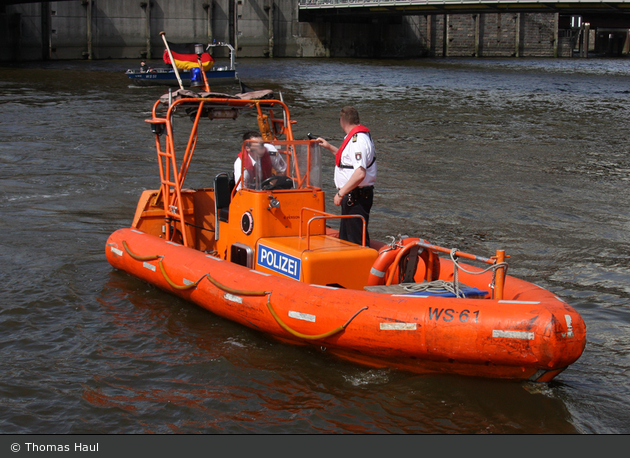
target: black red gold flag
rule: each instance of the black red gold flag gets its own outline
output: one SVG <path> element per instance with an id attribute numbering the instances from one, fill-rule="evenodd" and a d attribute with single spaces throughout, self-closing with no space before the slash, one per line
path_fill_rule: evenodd
<path id="1" fill-rule="evenodd" d="M 188 70 L 198 67 L 197 55 L 195 52 L 195 43 L 188 43 L 180 44 L 168 42 L 168 43 L 174 62 L 171 61 L 166 49 L 163 56 L 165 63 L 175 65 L 178 69 Z M 208 70 L 214 65 L 214 60 L 207 51 L 201 54 L 201 60 L 204 71 Z"/>

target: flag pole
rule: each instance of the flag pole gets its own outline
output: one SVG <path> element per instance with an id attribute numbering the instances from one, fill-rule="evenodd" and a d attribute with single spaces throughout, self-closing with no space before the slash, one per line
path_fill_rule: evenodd
<path id="1" fill-rule="evenodd" d="M 176 76 L 180 87 L 182 90 L 184 89 L 183 84 L 181 79 L 176 65 L 166 39 L 165 36 L 165 32 L 161 30 L 160 34 L 163 40 L 174 70 Z"/>
<path id="2" fill-rule="evenodd" d="M 199 44 L 195 44 L 195 52 L 197 56 L 197 58 L 198 64 L 202 74 L 205 86 L 205 90 L 206 92 L 210 92 L 210 86 L 209 86 L 205 71 L 201 60 L 201 56 L 204 51 L 203 45 Z"/>

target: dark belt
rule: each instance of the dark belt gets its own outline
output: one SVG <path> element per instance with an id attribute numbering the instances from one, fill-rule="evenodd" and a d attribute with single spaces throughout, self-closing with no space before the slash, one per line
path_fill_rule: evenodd
<path id="1" fill-rule="evenodd" d="M 370 198 L 373 194 L 374 186 L 366 186 L 364 187 L 358 187 L 354 189 L 350 192 L 351 198 L 353 200 L 362 199 L 366 199 Z"/>

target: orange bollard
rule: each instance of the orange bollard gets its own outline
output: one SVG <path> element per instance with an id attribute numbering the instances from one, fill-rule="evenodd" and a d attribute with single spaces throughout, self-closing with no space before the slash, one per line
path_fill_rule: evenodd
<path id="1" fill-rule="evenodd" d="M 504 286 L 505 280 L 505 268 L 499 268 L 496 273 L 495 280 L 495 295 L 494 299 L 499 300 L 503 299 Z M 505 262 L 506 257 L 504 250 L 496 250 L 496 256 L 492 259 L 496 259 L 497 264 Z"/>

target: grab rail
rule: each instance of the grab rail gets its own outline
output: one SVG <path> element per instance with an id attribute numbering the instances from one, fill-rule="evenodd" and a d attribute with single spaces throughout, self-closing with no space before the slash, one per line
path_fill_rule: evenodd
<path id="1" fill-rule="evenodd" d="M 340 219 L 351 218 L 360 218 L 363 223 L 362 242 L 362 246 L 365 247 L 366 245 L 366 222 L 364 218 L 360 215 L 335 215 L 321 211 L 309 208 L 303 207 L 300 211 L 300 216 L 299 237 L 302 238 L 303 237 L 302 230 L 304 220 L 303 215 L 304 211 L 308 211 L 312 212 L 316 214 L 320 214 L 322 216 L 316 216 L 308 220 L 307 225 L 306 235 L 307 241 L 307 245 L 306 249 L 310 251 L 310 233 L 311 223 L 316 220 Z"/>
<path id="2" fill-rule="evenodd" d="M 488 264 L 495 264 L 495 259 L 491 258 L 488 258 L 468 253 L 462 252 L 457 250 L 453 253 L 455 256 L 482 262 Z M 438 251 L 449 254 L 452 252 L 452 249 L 442 247 L 428 243 L 429 242 L 416 241 L 415 244 L 435 251 Z"/>

